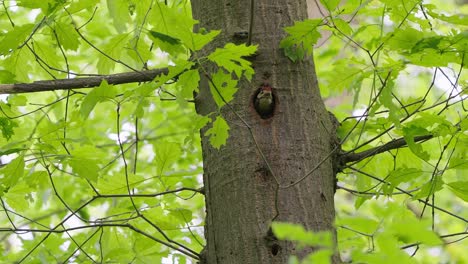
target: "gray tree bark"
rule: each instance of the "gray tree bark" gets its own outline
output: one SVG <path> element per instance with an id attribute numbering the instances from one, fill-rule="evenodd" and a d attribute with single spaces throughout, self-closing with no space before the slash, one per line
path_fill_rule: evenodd
<path id="1" fill-rule="evenodd" d="M 274 240 L 269 231 L 272 220 L 299 223 L 309 230 L 333 230 L 334 212 L 334 176 L 332 162 L 328 157 L 332 149 L 330 135 L 333 128 L 323 102 L 320 96 L 312 58 L 294 64 L 285 57 L 279 47 L 279 42 L 285 35 L 283 28 L 307 17 L 306 0 L 254 0 L 254 25 L 251 38 L 253 45 L 258 45 L 258 54 L 250 59 L 256 72 L 252 82 L 241 81 L 238 93 L 230 104 L 232 108 L 225 106 L 221 112 L 230 125 L 229 140 L 219 151 L 213 148 L 206 137 L 202 137 L 204 168 L 204 181 L 206 197 L 206 215 L 205 234 L 207 242 L 204 254 L 205 263 L 232 264 L 245 263 L 260 264 L 286 263 L 290 254 L 303 256 L 315 249 L 298 250 L 294 244 Z M 228 42 L 240 43 L 246 40 L 244 35 L 237 33 L 249 30 L 251 0 L 192 0 L 194 17 L 200 21 L 200 26 L 212 30 L 219 29 L 223 32 L 207 50 L 223 46 Z M 262 83 L 268 83 L 273 87 L 277 103 L 274 115 L 267 119 L 260 118 L 253 108 L 252 98 Z M 205 79 L 196 98 L 196 107 L 198 112 L 205 115 L 217 110 Z M 234 113 L 232 109 L 246 122 L 248 126 Z M 287 187 L 301 179 L 305 178 L 297 184 Z M 271 166 L 273 174 L 269 171 L 267 163 Z M 334 263 L 339 260 L 335 254 Z M 279 216 L 274 219 L 278 210 Z M 311 174 L 303 177 L 313 170 Z"/>

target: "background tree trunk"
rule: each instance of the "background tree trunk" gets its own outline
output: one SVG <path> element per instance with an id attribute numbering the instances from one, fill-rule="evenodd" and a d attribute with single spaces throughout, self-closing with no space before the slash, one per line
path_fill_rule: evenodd
<path id="1" fill-rule="evenodd" d="M 303 62 L 293 63 L 287 59 L 279 48 L 279 43 L 286 33 L 281 29 L 307 17 L 306 1 L 288 0 L 254 0 L 254 25 L 251 44 L 258 45 L 257 55 L 251 59 L 256 73 L 251 83 L 241 81 L 238 93 L 230 105 L 250 126 L 253 138 L 248 128 L 226 105 L 222 112 L 230 126 L 229 138 L 226 145 L 217 150 L 211 147 L 208 139 L 203 137 L 204 180 L 206 195 L 206 263 L 234 264 L 243 263 L 287 263 L 288 255 L 295 254 L 302 256 L 314 249 L 308 249 L 298 252 L 292 243 L 279 242 L 267 243 L 265 238 L 276 212 L 275 199 L 278 192 L 277 206 L 280 212 L 276 220 L 302 224 L 309 230 L 332 230 L 334 217 L 334 178 L 331 159 L 327 159 L 320 167 L 298 184 L 277 190 L 276 176 L 281 187 L 297 181 L 320 163 L 331 151 L 330 141 L 331 121 L 320 96 L 312 58 Z M 210 48 L 221 47 L 228 42 L 240 43 L 237 32 L 248 31 L 251 0 L 192 0 L 194 17 L 200 21 L 200 26 L 210 30 L 221 29 L 222 33 L 216 39 Z M 263 82 L 269 83 L 274 89 L 278 104 L 274 116 L 265 120 L 260 118 L 253 108 L 252 97 Z M 215 111 L 216 107 L 209 93 L 208 85 L 205 81 L 195 101 L 198 113 L 205 114 Z M 255 138 L 261 151 L 273 170 L 274 176 L 270 173 L 253 139 Z"/>

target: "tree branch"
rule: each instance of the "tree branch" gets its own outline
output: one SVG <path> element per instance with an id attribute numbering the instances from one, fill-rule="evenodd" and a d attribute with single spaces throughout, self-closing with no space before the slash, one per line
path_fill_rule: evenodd
<path id="1" fill-rule="evenodd" d="M 384 152 L 394 149 L 400 148 L 407 145 L 405 138 L 400 138 L 389 142 L 381 146 L 376 147 L 357 153 L 352 152 L 340 155 L 341 164 L 346 164 L 352 162 L 359 161 L 371 156 Z M 434 137 L 433 135 L 425 135 L 419 136 L 414 137 L 414 142 L 416 142 L 428 140 Z"/>
<path id="2" fill-rule="evenodd" d="M 49 91 L 58 90 L 66 90 L 75 89 L 96 87 L 101 84 L 102 80 L 106 80 L 110 84 L 121 84 L 139 82 L 146 82 L 151 81 L 157 76 L 168 73 L 168 68 L 160 68 L 162 69 L 146 70 L 148 71 L 130 72 L 107 75 L 101 75 L 90 77 L 67 79 L 48 80 L 36 81 L 32 83 L 2 84 L 0 84 L 0 94 L 5 94 L 28 93 Z"/>

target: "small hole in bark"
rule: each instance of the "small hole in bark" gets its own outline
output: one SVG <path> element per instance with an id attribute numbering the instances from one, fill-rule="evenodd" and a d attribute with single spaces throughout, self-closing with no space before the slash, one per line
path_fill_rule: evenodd
<path id="1" fill-rule="evenodd" d="M 278 254 L 281 248 L 278 244 L 273 244 L 271 248 L 271 253 L 275 256 Z"/>
<path id="2" fill-rule="evenodd" d="M 256 178 L 261 182 L 264 182 L 268 180 L 269 178 L 270 173 L 269 173 L 268 169 L 262 166 L 257 169 L 256 168 L 255 174 Z"/>
<path id="3" fill-rule="evenodd" d="M 271 118 L 274 114 L 277 103 L 277 98 L 274 89 L 267 83 L 263 83 L 255 92 L 252 97 L 252 102 L 255 109 L 259 116 L 263 119 L 267 119 Z"/>

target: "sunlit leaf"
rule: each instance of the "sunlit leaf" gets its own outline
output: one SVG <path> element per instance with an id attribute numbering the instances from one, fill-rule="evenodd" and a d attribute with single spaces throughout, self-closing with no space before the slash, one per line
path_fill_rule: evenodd
<path id="1" fill-rule="evenodd" d="M 158 141 L 153 145 L 155 153 L 155 158 L 157 169 L 157 175 L 162 175 L 164 171 L 166 171 L 171 168 L 174 164 L 180 157 L 181 154 L 180 147 L 177 143 L 164 141 Z"/>
<path id="2" fill-rule="evenodd" d="M 424 198 L 428 197 L 441 190 L 442 190 L 444 182 L 443 183 L 442 177 L 438 176 L 434 176 L 432 180 L 427 182 L 422 186 L 420 191 L 416 193 L 413 197 L 413 199 L 417 199 Z"/>
<path id="3" fill-rule="evenodd" d="M 151 31 L 150 29 L 149 33 L 150 31 L 151 36 L 164 42 L 167 42 L 168 44 L 175 45 L 180 44 L 180 40 L 176 38 L 174 38 L 166 34 L 160 33 L 161 32 Z"/>
<path id="4" fill-rule="evenodd" d="M 79 176 L 92 182 L 96 182 L 98 177 L 99 167 L 95 161 L 91 159 L 79 158 L 73 158 L 68 160 L 68 162 L 72 168 L 74 173 L 75 173 Z"/>
<path id="5" fill-rule="evenodd" d="M 284 49 L 285 55 L 293 61 L 302 60 L 306 56 L 312 56 L 313 46 L 321 36 L 317 28 L 323 21 L 319 19 L 309 19 L 304 21 L 296 22 L 293 26 L 284 28 L 284 29 L 289 35 L 280 42 L 280 47 Z"/>
<path id="6" fill-rule="evenodd" d="M 95 88 L 90 92 L 87 95 L 83 101 L 83 102 L 80 109 L 81 116 L 86 119 L 89 115 L 96 105 L 97 103 L 105 101 L 111 99 L 113 99 L 116 94 L 116 91 L 113 85 L 109 85 L 105 80 L 103 80 L 100 86 Z"/>
<path id="7" fill-rule="evenodd" d="M 256 46 L 246 46 L 245 44 L 237 45 L 231 43 L 227 43 L 223 48 L 219 48 L 209 55 L 208 58 L 219 66 L 225 68 L 227 71 L 235 73 L 239 79 L 243 74 L 249 81 L 251 79 L 254 72 L 253 68 L 251 66 L 251 62 L 246 59 L 245 57 L 253 55 L 256 51 Z"/>
<path id="8" fill-rule="evenodd" d="M 467 26 L 468 24 L 468 16 L 465 14 L 461 13 L 453 15 L 446 15 L 431 11 L 432 8 L 428 10 L 428 14 L 431 16 L 440 20 L 448 22 L 452 24 L 464 25 Z"/>
<path id="9" fill-rule="evenodd" d="M 302 225 L 288 223 L 284 223 L 274 222 L 272 225 L 272 229 L 274 233 L 278 239 L 296 241 L 300 242 L 304 245 L 311 246 L 321 246 L 331 248 L 333 245 L 333 241 L 332 236 L 330 232 L 318 232 L 306 231 Z"/>
<path id="10" fill-rule="evenodd" d="M 78 48 L 80 44 L 79 40 L 79 36 L 78 34 L 70 23 L 64 22 L 60 22 L 62 23 L 58 23 L 55 25 L 55 29 L 57 36 L 58 40 L 60 41 L 60 45 L 62 45 L 63 46 L 65 50 L 72 50 L 76 51 Z"/>
<path id="11" fill-rule="evenodd" d="M 227 140 L 228 136 L 229 127 L 226 121 L 221 116 L 217 116 L 214 122 L 212 122 L 212 127 L 208 129 L 205 133 L 205 136 L 208 136 L 213 147 L 217 148 L 218 149 L 223 145 L 225 145 Z"/>
<path id="12" fill-rule="evenodd" d="M 8 32 L 4 37 L 0 39 L 0 54 L 4 55 L 5 54 L 23 44 L 23 43 L 26 39 L 31 34 L 33 29 L 36 26 L 33 24 L 25 24 L 20 26 L 16 26 L 13 30 L 8 31 Z"/>
<path id="13" fill-rule="evenodd" d="M 225 74 L 222 70 L 218 70 L 212 77 L 212 82 L 210 82 L 210 90 L 213 97 L 215 101 L 219 108 L 220 108 L 233 99 L 234 95 L 237 91 L 237 80 L 232 79 L 230 74 Z"/>
<path id="14" fill-rule="evenodd" d="M 468 202 L 468 181 L 456 181 L 458 182 L 453 182 L 447 183 L 447 184 L 455 195 L 462 199 L 466 202 Z"/>
<path id="15" fill-rule="evenodd" d="M 324 7 L 325 6 L 329 11 L 332 11 L 337 7 L 340 2 L 340 0 L 320 0 L 320 1 Z"/>
<path id="16" fill-rule="evenodd" d="M 193 98 L 194 94 L 194 92 L 198 92 L 198 87 L 200 79 L 199 71 L 195 70 L 190 70 L 185 72 L 179 76 L 177 84 L 180 86 L 180 90 L 179 94 L 181 98 L 179 99 L 185 99 L 189 98 L 189 99 Z"/>
<path id="17" fill-rule="evenodd" d="M 2 117 L 0 117 L 0 127 L 2 134 L 3 137 L 8 140 L 15 134 L 14 132 L 14 128 L 19 126 L 18 125 L 15 121 L 14 121 L 8 118 Z"/>
<path id="18" fill-rule="evenodd" d="M 19 155 L 18 157 L 14 159 L 4 167 L 0 169 L 0 175 L 4 175 L 3 176 L 0 180 L 0 188 L 2 188 L 1 192 L 2 192 L 9 189 L 9 188 L 14 187 L 23 176 L 25 167 L 24 157 L 23 155 Z"/>
<path id="19" fill-rule="evenodd" d="M 398 169 L 393 171 L 386 177 L 386 181 L 390 184 L 386 184 L 383 186 L 383 190 L 385 194 L 392 194 L 394 188 L 399 186 L 399 184 L 406 182 L 413 181 L 418 177 L 422 176 L 422 171 L 415 168 L 400 168 Z"/>
<path id="20" fill-rule="evenodd" d="M 114 26 L 119 33 L 125 32 L 126 28 L 126 23 L 129 19 L 129 2 L 125 0 L 107 0 L 107 5 L 110 15 L 111 15 Z"/>

